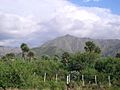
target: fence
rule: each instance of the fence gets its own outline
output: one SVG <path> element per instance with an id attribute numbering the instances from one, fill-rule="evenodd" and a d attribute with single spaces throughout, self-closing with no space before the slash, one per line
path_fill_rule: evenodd
<path id="1" fill-rule="evenodd" d="M 65 78 L 63 79 L 59 78 L 59 75 L 57 74 L 53 75 L 56 76 L 54 78 L 55 82 L 58 82 L 59 80 L 64 81 L 67 85 L 71 83 L 71 81 L 77 82 L 81 82 L 81 85 L 84 86 L 89 85 L 87 84 L 91 85 L 89 84 L 99 85 L 103 83 L 99 80 L 99 76 L 95 75 L 86 75 L 88 76 L 84 75 L 79 75 L 76 80 L 75 77 L 72 75 L 71 74 L 65 75 Z M 112 84 L 111 81 L 111 76 L 107 76 L 106 79 L 104 79 L 105 82 L 110 88 Z M 46 74 L 48 73 L 44 73 L 44 78 L 43 79 L 45 83 L 47 81 L 47 77 L 50 77 Z"/>

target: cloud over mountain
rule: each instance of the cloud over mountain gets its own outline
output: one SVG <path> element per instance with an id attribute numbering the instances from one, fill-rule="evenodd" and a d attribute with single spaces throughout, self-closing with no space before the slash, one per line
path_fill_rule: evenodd
<path id="1" fill-rule="evenodd" d="M 49 39 L 55 38 L 57 36 L 65 34 L 70 34 L 81 37 L 101 38 L 105 38 L 120 39 L 120 34 L 119 36 L 120 30 L 120 15 L 117 15 L 113 14 L 111 10 L 105 8 L 93 7 L 88 7 L 78 6 L 72 3 L 67 0 L 35 0 L 33 3 L 33 0 L 15 0 L 17 1 L 12 3 L 16 3 L 16 5 L 11 7 L 8 11 L 4 12 L 1 9 L 0 18 L 0 45 L 6 45 L 6 46 L 10 45 L 12 46 L 14 42 L 14 46 L 18 45 L 23 42 L 27 42 L 31 45 L 37 45 Z M 21 4 L 22 5 L 24 6 L 20 8 Z M 16 8 L 11 11 L 12 8 Z M 7 2 L 9 3 L 11 0 Z M 3 5 L 5 2 L 4 0 Z"/>

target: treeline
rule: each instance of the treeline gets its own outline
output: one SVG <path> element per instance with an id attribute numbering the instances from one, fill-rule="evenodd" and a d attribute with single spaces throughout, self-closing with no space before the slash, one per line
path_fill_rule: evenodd
<path id="1" fill-rule="evenodd" d="M 10 88 L 29 89 L 36 89 L 40 90 L 44 89 L 59 90 L 64 90 L 66 86 L 66 79 L 69 74 L 70 76 L 70 80 L 69 84 L 73 87 L 80 86 L 82 86 L 83 78 L 82 76 L 84 75 L 84 81 L 85 85 L 89 85 L 87 84 L 93 85 L 93 84 L 97 83 L 97 86 L 101 86 L 108 87 L 109 82 L 111 85 L 111 87 L 115 87 L 119 88 L 120 86 L 120 56 L 119 52 L 115 57 L 101 57 L 101 49 L 97 46 L 96 46 L 94 42 L 89 41 L 85 43 L 85 52 L 82 53 L 80 52 L 73 54 L 66 52 L 63 53 L 62 56 L 55 55 L 51 57 L 47 55 L 44 55 L 40 57 L 35 57 L 35 52 L 31 51 L 27 44 L 24 43 L 20 46 L 22 51 L 21 56 L 23 57 L 16 56 L 12 53 L 9 53 L 2 57 L 0 61 L 0 87 L 5 90 L 5 89 Z M 96 77 L 96 83 L 95 81 L 95 75 Z"/>

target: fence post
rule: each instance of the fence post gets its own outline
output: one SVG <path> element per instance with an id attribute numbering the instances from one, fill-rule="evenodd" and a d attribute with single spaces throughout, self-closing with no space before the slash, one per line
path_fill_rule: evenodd
<path id="1" fill-rule="evenodd" d="M 84 77 L 84 75 L 82 75 L 82 86 L 85 86 Z"/>
<path id="2" fill-rule="evenodd" d="M 97 78 L 95 74 L 95 83 L 97 86 Z"/>
<path id="3" fill-rule="evenodd" d="M 68 86 L 69 82 L 69 76 L 67 74 L 67 82 L 66 82 Z"/>
<path id="4" fill-rule="evenodd" d="M 70 73 L 69 75 L 69 80 L 68 80 L 70 84 L 71 79 L 70 78 Z"/>
<path id="5" fill-rule="evenodd" d="M 44 83 L 46 80 L 46 73 L 44 73 Z"/>
<path id="6" fill-rule="evenodd" d="M 58 74 L 56 74 L 56 83 L 58 80 Z"/>
<path id="7" fill-rule="evenodd" d="M 111 80 L 110 76 L 108 76 L 109 86 L 110 88 L 111 86 Z"/>

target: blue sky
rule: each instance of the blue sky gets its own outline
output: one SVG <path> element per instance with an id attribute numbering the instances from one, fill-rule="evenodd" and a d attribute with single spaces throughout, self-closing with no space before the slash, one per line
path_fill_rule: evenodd
<path id="1" fill-rule="evenodd" d="M 108 8 L 109 9 L 114 13 L 116 14 L 120 14 L 120 0 L 106 0 L 92 1 L 93 0 L 86 2 L 84 1 L 86 0 L 70 0 L 71 2 L 80 6 L 94 7 Z"/>
<path id="2" fill-rule="evenodd" d="M 0 0 L 0 46 L 19 46 L 22 42 L 27 43 L 31 46 L 38 46 L 42 44 L 48 40 L 50 40 L 62 35 L 69 34 L 79 37 L 86 37 L 98 39 L 120 39 L 120 5 L 119 7 L 120 0 L 109 0 Z"/>

